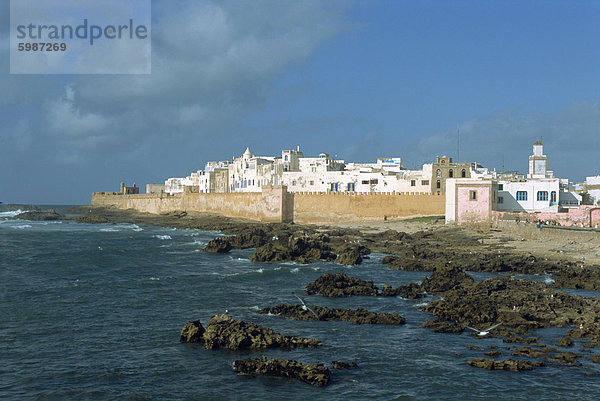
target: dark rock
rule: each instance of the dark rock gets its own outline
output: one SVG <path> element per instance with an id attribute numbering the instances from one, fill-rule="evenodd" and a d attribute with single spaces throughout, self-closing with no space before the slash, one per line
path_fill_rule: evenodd
<path id="1" fill-rule="evenodd" d="M 332 361 L 332 365 L 333 369 L 348 369 L 358 367 L 358 365 L 354 362 L 346 363 L 348 362 L 338 361 Z"/>
<path id="2" fill-rule="evenodd" d="M 268 328 L 259 326 L 253 323 L 247 323 L 241 320 L 235 320 L 226 314 L 212 316 L 200 339 L 198 334 L 193 333 L 194 328 L 190 326 L 190 323 L 200 331 L 201 324 L 197 322 L 200 327 L 196 326 L 196 322 L 188 322 L 182 331 L 181 338 L 187 338 L 191 336 L 198 341 L 194 342 L 202 342 L 207 349 L 215 349 L 224 348 L 233 350 L 244 349 L 262 349 L 278 347 L 283 348 L 290 348 L 305 347 L 312 348 L 322 345 L 317 339 L 308 339 L 300 337 L 288 336 L 283 336 Z"/>
<path id="3" fill-rule="evenodd" d="M 302 381 L 312 385 L 324 386 L 329 383 L 331 372 L 324 365 L 315 363 L 303 364 L 293 360 L 286 360 L 277 358 L 268 359 L 264 356 L 260 358 L 250 358 L 242 360 L 236 360 L 233 365 L 236 372 L 250 374 L 258 374 L 288 378 Z"/>
<path id="4" fill-rule="evenodd" d="M 423 291 L 419 285 L 415 283 L 410 283 L 406 285 L 393 288 L 390 284 L 385 284 L 381 292 L 381 296 L 397 296 L 399 295 L 406 299 L 418 299 L 424 297 L 425 295 Z"/>
<path id="5" fill-rule="evenodd" d="M 472 366 L 489 370 L 501 370 L 514 371 L 531 370 L 534 368 L 544 366 L 543 362 L 539 361 L 530 361 L 507 359 L 508 360 L 497 361 L 492 359 L 480 358 L 472 358 L 474 359 L 469 359 L 468 363 Z"/>
<path id="6" fill-rule="evenodd" d="M 497 350 L 490 350 L 483 353 L 487 356 L 489 356 L 494 358 L 499 356 L 502 355 L 502 352 Z"/>
<path id="7" fill-rule="evenodd" d="M 325 273 L 314 282 L 306 286 L 305 294 L 309 295 L 317 293 L 327 297 L 367 296 L 378 296 L 378 290 L 372 281 L 366 281 L 353 277 L 349 276 L 344 273 L 331 274 Z"/>
<path id="8" fill-rule="evenodd" d="M 570 347 L 574 345 L 574 341 L 570 337 L 566 336 L 556 341 L 556 345 L 558 346 L 565 347 Z"/>
<path id="9" fill-rule="evenodd" d="M 64 216 L 58 213 L 52 209 L 42 211 L 32 211 L 21 213 L 14 217 L 14 219 L 19 219 L 35 221 L 53 221 L 62 219 Z"/>
<path id="10" fill-rule="evenodd" d="M 583 356 L 580 354 L 569 352 L 560 352 L 556 354 L 548 357 L 548 361 L 561 364 L 567 366 L 579 366 L 582 364 L 576 358 Z"/>
<path id="11" fill-rule="evenodd" d="M 20 204 L 7 204 L 3 206 L 5 210 L 10 212 L 11 211 L 19 211 L 17 210 L 26 211 L 41 211 L 41 210 L 38 206 L 34 205 Z"/>
<path id="12" fill-rule="evenodd" d="M 79 223 L 94 224 L 102 224 L 111 223 L 111 220 L 101 215 L 93 214 L 87 214 L 87 215 L 72 217 L 71 219 Z"/>
<path id="13" fill-rule="evenodd" d="M 452 333 L 459 334 L 464 331 L 464 326 L 460 324 L 453 322 L 451 323 L 443 321 L 435 320 L 428 320 L 422 324 L 422 327 L 431 329 L 433 332 L 442 333 Z"/>
<path id="14" fill-rule="evenodd" d="M 232 248 L 232 246 L 230 242 L 229 237 L 220 237 L 212 240 L 208 242 L 208 243 L 204 249 L 205 252 L 216 253 L 225 253 L 229 252 Z"/>
<path id="15" fill-rule="evenodd" d="M 547 353 L 545 352 L 533 349 L 529 347 L 520 347 L 515 350 L 512 354 L 514 356 L 523 356 L 531 358 L 538 358 L 543 356 Z"/>
<path id="16" fill-rule="evenodd" d="M 291 237 L 276 240 L 265 244 L 256 248 L 254 253 L 249 260 L 256 262 L 293 261 L 300 263 L 310 263 L 318 259 L 329 260 L 334 260 L 336 256 L 325 242 L 321 241 L 321 235 L 314 236 Z"/>
<path id="17" fill-rule="evenodd" d="M 429 293 L 440 293 L 461 287 L 470 287 L 474 282 L 472 277 L 457 267 L 445 266 L 438 266 L 433 272 L 431 276 L 424 279 L 421 288 L 422 288 Z"/>
<path id="18" fill-rule="evenodd" d="M 202 337 L 205 331 L 199 320 L 193 321 L 188 321 L 181 331 L 180 336 L 180 342 L 185 343 L 195 343 L 204 342 Z"/>
<path id="19" fill-rule="evenodd" d="M 441 264 L 437 261 L 432 261 L 413 257 L 399 256 L 385 256 L 382 261 L 383 264 L 387 264 L 389 268 L 393 270 L 412 271 L 432 271 Z"/>
<path id="20" fill-rule="evenodd" d="M 361 263 L 363 259 L 361 253 L 356 249 L 349 249 L 344 252 L 339 254 L 336 260 L 337 263 L 348 265 L 356 265 Z"/>
<path id="21" fill-rule="evenodd" d="M 332 309 L 324 307 L 311 305 L 310 308 L 314 310 L 322 321 L 343 321 L 352 322 L 358 324 L 374 324 L 397 325 L 401 325 L 405 323 L 405 319 L 396 313 L 385 313 L 387 312 L 377 313 L 368 311 L 362 308 L 354 309 L 342 309 L 338 308 Z M 271 308 L 265 308 L 259 311 L 259 313 L 266 314 L 272 314 L 292 318 L 299 320 L 317 320 L 317 318 L 312 312 L 304 309 L 302 305 L 279 304 Z"/>

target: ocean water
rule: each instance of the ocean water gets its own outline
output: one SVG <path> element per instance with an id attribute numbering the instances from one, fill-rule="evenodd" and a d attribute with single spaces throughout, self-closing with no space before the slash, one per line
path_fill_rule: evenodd
<path id="1" fill-rule="evenodd" d="M 308 303 L 332 307 L 362 307 L 379 312 L 397 312 L 408 321 L 404 326 L 356 325 L 344 322 L 302 322 L 257 313 L 257 309 L 281 303 L 298 303 L 292 292 L 302 293 L 304 287 L 324 273 L 344 272 L 365 279 L 373 279 L 380 288 L 385 283 L 398 285 L 423 279 L 425 273 L 392 271 L 381 264 L 382 254 L 376 254 L 359 266 L 346 267 L 331 262 L 299 265 L 292 263 L 261 264 L 248 261 L 253 250 L 234 251 L 223 256 L 200 252 L 205 244 L 220 233 L 195 230 L 179 230 L 131 224 L 93 225 L 64 222 L 36 222 L 6 219 L 11 213 L 0 213 L 0 399 L 5 400 L 184 400 L 207 400 L 322 399 L 326 400 L 477 399 L 600 399 L 600 375 L 586 375 L 591 369 L 600 370 L 600 365 L 585 361 L 589 368 L 573 368 L 550 365 L 528 372 L 490 372 L 468 366 L 468 358 L 481 356 L 490 346 L 507 347 L 498 338 L 475 338 L 467 334 L 436 334 L 420 326 L 430 316 L 418 310 L 419 304 L 430 299 L 416 301 L 399 298 L 365 297 L 330 299 L 317 296 L 306 297 Z M 205 326 L 210 316 L 227 310 L 235 318 L 267 326 L 281 333 L 321 339 L 324 345 L 317 349 L 249 351 L 205 350 L 198 344 L 179 344 L 179 332 L 187 320 L 200 319 Z M 323 388 L 279 378 L 237 375 L 231 367 L 233 360 L 264 355 L 307 362 L 355 361 L 359 368 L 333 371 L 330 385 Z M 542 337 L 559 335 L 559 329 L 540 330 Z M 482 350 L 468 349 L 473 344 Z"/>

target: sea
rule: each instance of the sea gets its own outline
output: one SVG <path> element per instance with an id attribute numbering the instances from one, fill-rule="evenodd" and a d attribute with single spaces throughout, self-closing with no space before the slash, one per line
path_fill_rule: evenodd
<path id="1" fill-rule="evenodd" d="M 375 312 L 397 312 L 407 320 L 403 326 L 359 325 L 346 322 L 295 321 L 278 316 L 258 314 L 259 309 L 281 303 L 298 303 L 292 292 L 302 293 L 305 286 L 324 274 L 341 272 L 372 281 L 381 288 L 385 282 L 394 286 L 422 280 L 427 273 L 388 270 L 381 262 L 384 254 L 373 254 L 359 266 L 343 266 L 329 261 L 304 265 L 292 263 L 252 263 L 248 259 L 254 250 L 234 250 L 227 254 L 210 254 L 201 251 L 208 241 L 223 234 L 215 231 L 187 230 L 132 224 L 80 224 L 68 221 L 39 222 L 9 219 L 17 213 L 0 211 L 0 400 L 268 400 L 435 400 L 446 399 L 481 400 L 600 399 L 600 365 L 587 361 L 579 368 L 551 364 L 526 372 L 488 371 L 472 367 L 466 362 L 494 346 L 505 354 L 500 358 L 510 358 L 510 351 L 500 338 L 435 333 L 420 326 L 432 317 L 418 308 L 433 299 L 409 300 L 398 297 L 354 297 L 335 299 L 306 295 L 307 304 L 348 308 L 362 307 Z M 199 319 L 205 326 L 211 316 L 227 311 L 234 318 L 266 326 L 284 334 L 320 339 L 324 345 L 317 349 L 244 351 L 206 350 L 199 344 L 180 344 L 178 334 L 187 321 Z M 237 359 L 264 356 L 330 365 L 331 361 L 357 362 L 358 368 L 332 371 L 331 383 L 323 388 L 288 379 L 236 374 L 231 365 Z M 535 332 L 550 344 L 566 330 L 553 328 Z M 579 341 L 571 351 L 576 351 L 583 345 Z M 599 296 L 588 291 L 585 296 Z"/>

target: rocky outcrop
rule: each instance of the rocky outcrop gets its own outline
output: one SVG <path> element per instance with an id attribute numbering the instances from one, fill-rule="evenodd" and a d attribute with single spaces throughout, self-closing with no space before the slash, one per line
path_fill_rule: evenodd
<path id="1" fill-rule="evenodd" d="M 222 348 L 234 350 L 245 349 L 263 349 L 279 347 L 282 348 L 295 348 L 299 347 L 314 348 L 321 345 L 320 340 L 291 336 L 283 336 L 269 328 L 259 326 L 253 323 L 247 323 L 241 320 L 235 320 L 227 314 L 220 314 L 212 317 L 204 331 L 199 321 L 188 322 L 181 331 L 180 338 L 180 342 L 198 342 L 203 343 L 205 348 L 210 349 L 218 349 Z"/>
<path id="2" fill-rule="evenodd" d="M 324 386 L 329 383 L 331 374 L 330 370 L 322 364 L 308 363 L 310 364 L 303 364 L 294 360 L 286 360 L 277 358 L 268 359 L 264 356 L 260 358 L 249 358 L 241 360 L 236 360 L 233 364 L 234 370 L 239 373 L 267 375 L 299 380 L 312 385 Z"/>
<path id="3" fill-rule="evenodd" d="M 21 213 L 14 217 L 15 219 L 19 219 L 35 221 L 53 221 L 62 219 L 64 216 L 58 213 L 52 209 L 41 211 L 32 211 Z"/>
<path id="4" fill-rule="evenodd" d="M 518 360 L 508 359 L 500 361 L 484 358 L 474 358 L 468 360 L 469 365 L 476 367 L 485 369 L 490 370 L 501 370 L 514 371 L 531 370 L 537 367 L 544 366 L 544 363 L 540 361 L 532 361 Z"/>
<path id="5" fill-rule="evenodd" d="M 357 265 L 361 263 L 363 259 L 363 255 L 356 249 L 349 249 L 339 254 L 335 262 L 342 264 L 347 265 Z"/>
<path id="6" fill-rule="evenodd" d="M 301 237 L 292 237 L 286 239 L 282 239 L 270 242 L 256 248 L 254 253 L 249 260 L 256 262 L 293 261 L 304 264 L 312 262 L 316 260 L 334 260 L 336 256 L 328 245 L 316 237 L 305 236 Z"/>
<path id="7" fill-rule="evenodd" d="M 349 276 L 344 273 L 331 274 L 325 273 L 314 282 L 306 286 L 305 293 L 306 295 L 319 294 L 328 297 L 368 296 L 378 296 L 378 290 L 372 281 L 366 281 L 353 277 Z"/>
<path id="8" fill-rule="evenodd" d="M 319 318 L 309 310 L 301 305 L 278 304 L 273 307 L 260 310 L 259 313 L 266 314 L 273 314 L 300 320 L 344 321 L 360 324 L 374 324 L 401 325 L 405 323 L 405 319 L 396 313 L 375 313 L 362 308 L 354 309 L 343 309 L 339 308 L 331 309 L 326 307 L 316 306 L 310 306 L 317 314 Z"/>
<path id="9" fill-rule="evenodd" d="M 196 343 L 204 341 L 202 337 L 205 331 L 199 320 L 193 321 L 188 321 L 181 331 L 180 336 L 180 342 L 185 343 Z"/>
<path id="10" fill-rule="evenodd" d="M 425 291 L 433 294 L 446 292 L 453 289 L 470 287 L 474 282 L 473 278 L 462 270 L 456 267 L 446 266 L 438 266 L 433 272 L 430 277 L 426 277 L 421 284 L 421 288 Z"/>
<path id="11" fill-rule="evenodd" d="M 393 270 L 412 271 L 433 271 L 436 267 L 440 266 L 440 263 L 436 261 L 432 261 L 419 258 L 402 256 L 387 256 L 382 259 L 382 264 L 387 264 L 389 268 Z"/>
<path id="12" fill-rule="evenodd" d="M 79 223 L 94 224 L 102 224 L 111 223 L 111 220 L 101 215 L 93 214 L 86 214 L 88 215 L 78 216 L 73 217 L 70 219 Z"/>
<path id="13" fill-rule="evenodd" d="M 212 240 L 208 242 L 206 246 L 203 250 L 210 253 L 227 253 L 233 248 L 230 241 L 229 237 L 220 237 Z"/>
<path id="14" fill-rule="evenodd" d="M 18 210 L 25 211 L 41 211 L 41 210 L 38 206 L 34 205 L 20 204 L 7 204 L 3 206 L 6 211 L 20 211 Z"/>
<path id="15" fill-rule="evenodd" d="M 406 285 L 393 288 L 391 285 L 385 283 L 381 293 L 382 296 L 400 296 L 406 299 L 418 299 L 424 297 L 425 295 L 424 291 L 421 286 L 415 283 L 410 283 Z"/>
<path id="16" fill-rule="evenodd" d="M 438 320 L 427 320 L 421 327 L 428 328 L 434 332 L 441 333 L 450 333 L 459 334 L 464 331 L 464 326 L 453 322 L 446 322 Z"/>
<path id="17" fill-rule="evenodd" d="M 354 362 L 350 362 L 350 363 L 342 361 L 333 361 L 331 362 L 333 369 L 339 369 L 337 370 L 345 369 L 349 369 L 358 367 L 358 365 Z"/>

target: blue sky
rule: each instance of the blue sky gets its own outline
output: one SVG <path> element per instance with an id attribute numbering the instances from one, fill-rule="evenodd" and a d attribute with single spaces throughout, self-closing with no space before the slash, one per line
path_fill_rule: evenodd
<path id="1" fill-rule="evenodd" d="M 600 172 L 600 1 L 319 1 L 281 0 L 181 1 L 176 8 L 168 1 L 152 1 L 152 75 L 10 75 L 8 57 L 9 1 L 0 0 L 0 42 L 2 46 L 0 85 L 0 200 L 6 202 L 58 203 L 89 203 L 91 191 L 116 190 L 119 182 L 155 183 L 202 168 L 207 161 L 232 158 L 249 146 L 256 155 L 273 155 L 297 145 L 309 156 L 324 151 L 350 161 L 369 161 L 383 155 L 404 157 L 406 167 L 415 168 L 444 154 L 456 158 L 456 128 L 461 127 L 461 161 L 476 161 L 490 168 L 526 171 L 532 143 L 542 136 L 550 167 L 558 176 L 577 181 Z"/>

